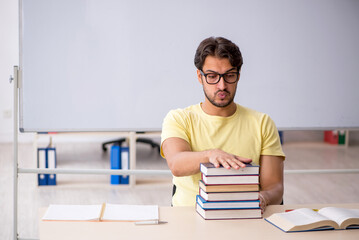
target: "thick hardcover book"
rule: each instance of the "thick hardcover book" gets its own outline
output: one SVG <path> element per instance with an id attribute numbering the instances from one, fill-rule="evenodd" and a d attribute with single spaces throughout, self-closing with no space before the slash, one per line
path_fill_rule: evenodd
<path id="1" fill-rule="evenodd" d="M 231 168 L 232 169 L 227 169 L 222 166 L 221 166 L 217 168 L 211 163 L 201 163 L 200 167 L 200 171 L 205 175 L 209 176 L 214 175 L 255 175 L 259 174 L 259 165 L 251 164 L 246 164 L 246 167 L 237 169 Z"/>
<path id="2" fill-rule="evenodd" d="M 338 229 L 359 228 L 359 209 L 349 209 L 333 207 L 326 207 L 319 210 L 315 210 L 307 208 L 302 208 L 287 212 L 281 213 L 276 213 L 265 219 L 267 221 L 280 229 L 285 232 L 293 232 L 323 230 Z"/>
<path id="3" fill-rule="evenodd" d="M 199 184 L 200 188 L 204 190 L 204 191 L 208 193 L 215 192 L 233 192 L 252 191 L 259 191 L 259 185 L 257 184 L 237 184 L 225 185 L 221 184 L 219 185 L 207 185 L 201 180 L 200 179 Z"/>
<path id="4" fill-rule="evenodd" d="M 196 210 L 198 214 L 206 220 L 210 220 L 241 219 L 247 219 L 262 218 L 261 212 L 261 208 L 241 209 L 214 209 L 206 210 L 202 208 L 199 204 L 196 204 Z"/>
<path id="5" fill-rule="evenodd" d="M 201 196 L 197 195 L 197 204 L 201 206 L 202 208 L 206 210 L 209 209 L 236 209 L 255 208 L 259 208 L 259 200 L 252 200 L 232 201 L 208 201 L 204 200 Z"/>
<path id="6" fill-rule="evenodd" d="M 259 193 L 258 191 L 252 192 L 212 192 L 206 193 L 201 187 L 199 193 L 202 198 L 207 201 L 231 201 L 250 200 L 258 200 L 259 198 Z"/>
<path id="7" fill-rule="evenodd" d="M 207 176 L 202 173 L 202 180 L 205 184 L 209 185 L 224 184 L 259 184 L 259 175 L 241 175 L 221 176 Z"/>

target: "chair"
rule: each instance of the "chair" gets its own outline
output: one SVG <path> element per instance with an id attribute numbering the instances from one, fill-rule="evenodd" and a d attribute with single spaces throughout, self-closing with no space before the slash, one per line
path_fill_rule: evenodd
<path id="1" fill-rule="evenodd" d="M 158 153 L 160 154 L 160 145 L 156 143 L 150 139 L 144 138 L 138 138 L 137 137 L 136 142 L 139 142 L 151 145 L 152 149 L 155 148 L 157 148 Z M 119 138 L 121 139 L 111 140 L 113 141 L 104 142 L 102 145 L 102 149 L 105 153 L 107 150 L 107 149 L 106 145 L 111 144 L 115 144 L 121 146 L 124 141 L 125 143 L 126 139 L 127 138 Z"/>

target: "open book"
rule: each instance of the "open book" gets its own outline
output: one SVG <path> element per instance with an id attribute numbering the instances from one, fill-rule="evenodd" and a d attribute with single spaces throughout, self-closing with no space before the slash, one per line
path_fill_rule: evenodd
<path id="1" fill-rule="evenodd" d="M 308 231 L 318 230 L 337 229 L 359 228 L 359 209 L 349 209 L 333 207 L 326 207 L 317 211 L 312 209 L 306 208 L 302 208 L 298 209 L 288 212 L 280 213 L 276 213 L 265 219 L 265 220 L 269 222 L 280 229 L 285 232 Z"/>
<path id="2" fill-rule="evenodd" d="M 100 204 L 98 205 L 50 205 L 42 219 L 44 221 L 131 221 L 135 222 L 140 221 L 159 221 L 159 213 L 157 205 L 131 205 L 109 204 Z"/>

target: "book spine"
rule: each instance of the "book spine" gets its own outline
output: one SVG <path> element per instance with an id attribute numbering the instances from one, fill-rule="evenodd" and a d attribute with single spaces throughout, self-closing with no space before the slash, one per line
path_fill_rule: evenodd
<path id="1" fill-rule="evenodd" d="M 232 201 L 248 201 L 259 200 L 259 191 L 251 191 L 231 192 L 216 192 L 208 193 L 205 191 L 200 187 L 199 195 L 205 200 L 208 202 L 212 202 L 221 201 L 225 202 Z"/>
<path id="2" fill-rule="evenodd" d="M 259 174 L 259 167 L 258 165 L 246 164 L 245 168 L 236 169 L 230 168 L 232 169 L 227 169 L 223 167 L 222 166 L 217 168 L 212 165 L 213 164 L 205 163 L 206 164 L 202 163 L 200 165 L 200 172 L 206 175 L 207 176 L 224 176 L 243 175 L 255 175 Z"/>
<path id="3" fill-rule="evenodd" d="M 201 170 L 201 179 L 199 183 L 199 193 L 196 197 L 196 211 L 205 219 L 225 219 L 260 218 L 262 217 L 259 205 L 260 204 L 259 197 L 259 174 L 237 174 L 238 175 L 230 174 L 226 175 L 204 174 L 205 170 Z M 212 186 L 215 187 L 215 192 L 209 193 L 205 190 Z M 216 196 L 213 201 L 207 200 L 210 198 L 210 194 L 222 194 Z M 228 217 L 228 211 L 240 211 L 233 214 L 234 217 Z M 215 216 L 208 217 L 207 214 L 210 211 L 216 211 Z M 238 190 L 231 192 L 236 194 L 232 194 L 229 190 L 231 185 L 237 185 L 232 188 Z M 246 195 L 238 193 L 245 193 L 250 192 L 256 193 Z M 201 169 L 208 167 L 201 164 Z M 241 185 L 246 185 L 239 191 Z M 220 191 L 222 187 L 224 191 Z M 247 192 L 242 190 L 247 189 Z M 248 191 L 249 188 L 252 191 Z"/>
<path id="4" fill-rule="evenodd" d="M 120 159 L 121 163 L 121 169 L 126 170 L 130 169 L 129 168 L 129 147 L 121 147 L 121 155 Z M 120 183 L 123 184 L 129 184 L 129 175 L 122 175 L 120 179 Z"/>
<path id="5" fill-rule="evenodd" d="M 111 148 L 111 152 L 110 161 L 111 169 L 119 169 L 121 168 L 120 163 L 120 148 L 122 148 L 118 145 L 113 145 Z M 120 176 L 118 175 L 111 175 L 111 184 L 120 184 Z"/>
<path id="6" fill-rule="evenodd" d="M 260 208 L 234 209 L 205 209 L 201 207 L 197 202 L 196 204 L 196 210 L 199 215 L 204 219 L 207 220 L 222 220 L 243 219 L 261 219 L 262 217 Z M 226 214 L 221 215 L 220 213 L 223 212 L 228 213 L 228 211 L 232 211 L 238 213 L 234 216 L 229 216 Z M 218 213 L 214 216 L 207 216 L 207 214 L 212 212 L 216 212 Z M 242 214 L 240 213 L 244 212 L 248 211 L 248 210 L 252 212 L 249 215 L 248 213 Z"/>
<path id="7" fill-rule="evenodd" d="M 258 174 L 254 175 L 245 175 L 225 176 L 210 176 L 204 175 L 202 172 L 202 181 L 207 185 L 231 185 L 250 184 L 259 184 L 259 176 Z"/>
<path id="8" fill-rule="evenodd" d="M 47 168 L 51 169 L 55 169 L 57 164 L 56 161 L 56 149 L 54 148 L 47 148 Z M 48 174 L 47 179 L 47 185 L 56 185 L 56 174 Z"/>
<path id="9" fill-rule="evenodd" d="M 240 200 L 220 201 L 207 201 L 199 195 L 197 195 L 197 203 L 198 203 L 205 209 L 258 209 L 259 207 L 259 200 Z"/>
<path id="10" fill-rule="evenodd" d="M 37 164 L 38 168 L 43 168 L 41 169 L 47 168 L 47 152 L 46 148 L 38 148 L 37 155 L 38 159 Z M 47 185 L 48 179 L 48 174 L 45 174 L 41 173 L 39 174 L 38 175 L 38 186 Z"/>

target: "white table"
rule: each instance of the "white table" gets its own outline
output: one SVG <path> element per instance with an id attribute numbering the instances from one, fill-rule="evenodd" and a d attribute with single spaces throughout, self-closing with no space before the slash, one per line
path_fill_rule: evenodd
<path id="1" fill-rule="evenodd" d="M 84 239 L 88 240 L 126 239 L 141 239 L 172 240 L 179 239 L 183 240 L 194 239 L 218 240 L 225 239 L 237 239 L 284 240 L 297 240 L 301 239 L 306 240 L 313 239 L 334 240 L 359 239 L 359 229 L 349 230 L 298 232 L 300 233 L 285 233 L 270 224 L 263 219 L 229 220 L 204 220 L 197 214 L 194 207 L 160 207 L 160 220 L 169 222 L 165 224 L 155 225 L 136 225 L 130 222 L 52 222 L 40 221 L 40 240 L 46 240 L 50 239 L 55 240 L 77 240 Z M 269 206 L 263 216 L 267 217 L 276 212 L 282 212 L 288 209 L 304 207 L 319 208 L 330 206 L 353 208 L 359 208 L 359 203 L 353 204 L 332 204 L 292 205 L 281 205 Z M 47 209 L 41 209 L 41 217 Z"/>

